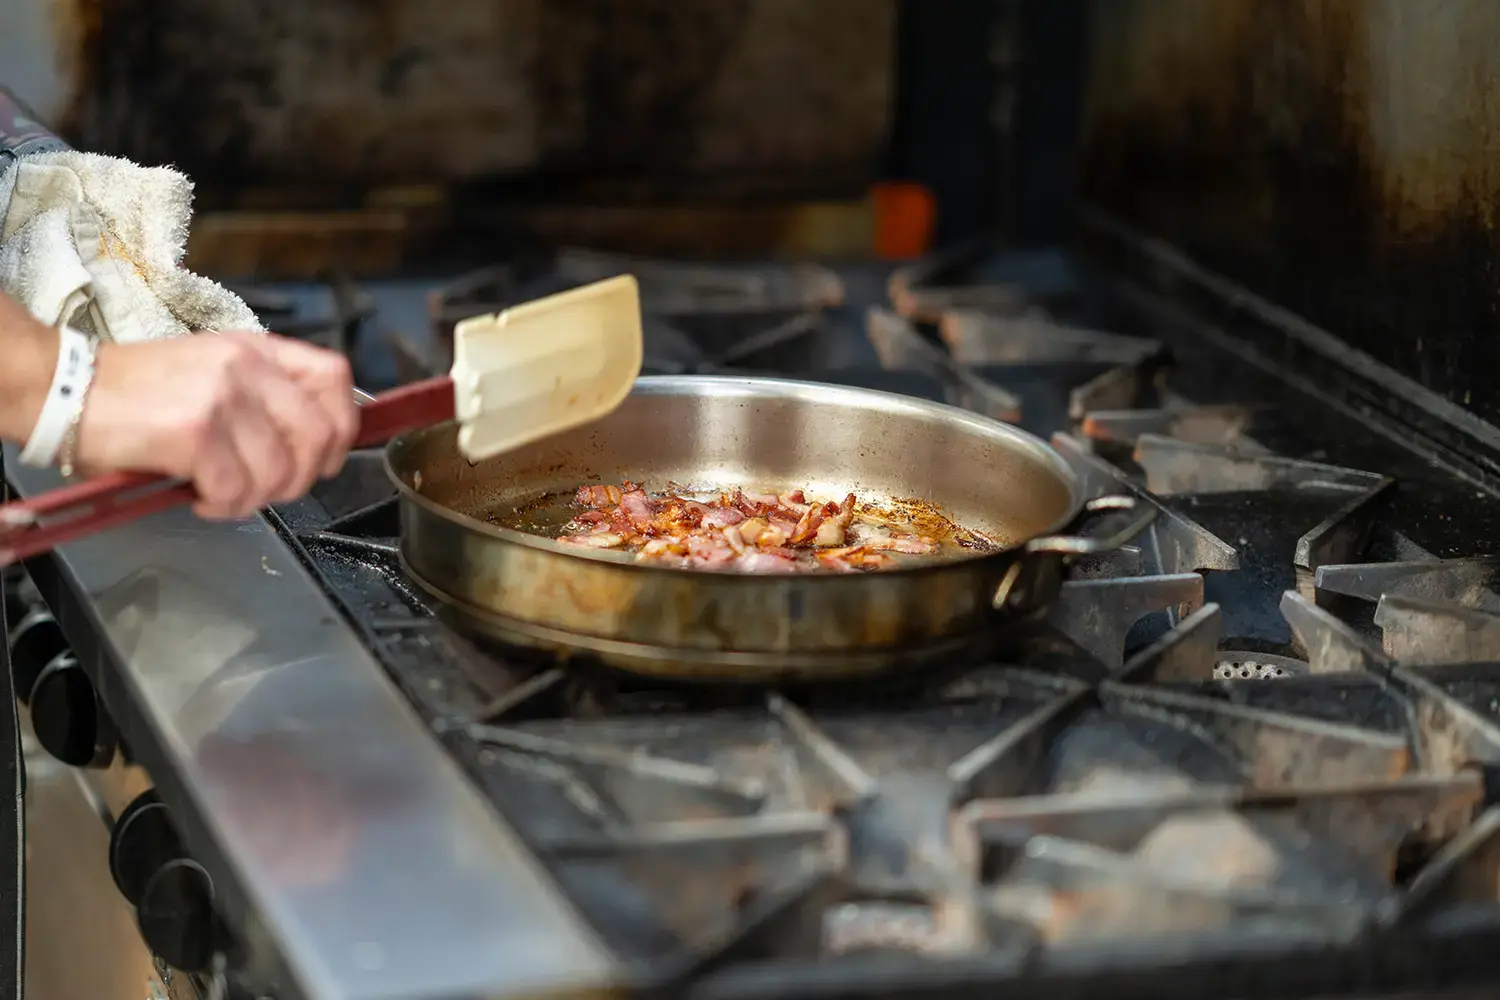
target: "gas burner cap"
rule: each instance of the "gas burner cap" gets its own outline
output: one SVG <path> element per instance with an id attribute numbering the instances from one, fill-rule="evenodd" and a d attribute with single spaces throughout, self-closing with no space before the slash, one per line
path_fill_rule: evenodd
<path id="1" fill-rule="evenodd" d="M 1216 680 L 1266 680 L 1305 675 L 1310 669 L 1307 662 L 1293 658 L 1273 654 L 1244 651 L 1223 650 L 1219 652 L 1213 675 Z"/>
<path id="2" fill-rule="evenodd" d="M 897 952 L 924 952 L 931 947 L 936 927 L 932 909 L 927 906 L 876 901 L 840 904 L 824 914 L 824 947 L 833 954 L 888 951 Z"/>

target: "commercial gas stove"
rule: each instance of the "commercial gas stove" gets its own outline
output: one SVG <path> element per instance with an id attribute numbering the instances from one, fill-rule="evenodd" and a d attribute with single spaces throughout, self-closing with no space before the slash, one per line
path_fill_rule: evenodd
<path id="1" fill-rule="evenodd" d="M 1129 491 L 1160 510 L 1154 524 L 1122 551 L 1077 565 L 1049 619 L 937 670 L 851 684 L 778 690 L 646 683 L 587 662 L 483 645 L 452 630 L 401 572 L 394 500 L 377 453 L 361 453 L 310 497 L 242 523 L 214 525 L 173 513 L 75 545 L 28 566 L 38 601 L 12 630 L 15 667 L 40 745 L 110 789 L 107 802 L 110 868 L 152 951 L 199 984 L 285 1000 L 590 996 L 619 992 L 711 998 L 1010 996 L 1269 997 L 1435 995 L 1500 983 L 1500 809 L 1491 806 L 1500 746 L 1500 604 L 1494 582 L 1500 501 L 1447 454 L 1413 448 L 1377 418 L 1257 353 L 1211 318 L 1185 265 L 1175 293 L 1061 256 L 972 247 L 907 268 L 688 268 L 580 254 L 482 272 L 452 284 L 339 291 L 332 315 L 306 319 L 308 290 L 257 291 L 251 298 L 278 325 L 347 346 L 374 384 L 439 366 L 452 319 L 624 268 L 644 275 L 650 370 L 784 375 L 895 391 L 965 406 L 1048 437 L 1092 495 Z M 431 318 L 431 336 L 404 329 L 395 365 L 378 350 L 388 314 Z M 21 494 L 49 487 L 50 475 L 6 465 Z"/>

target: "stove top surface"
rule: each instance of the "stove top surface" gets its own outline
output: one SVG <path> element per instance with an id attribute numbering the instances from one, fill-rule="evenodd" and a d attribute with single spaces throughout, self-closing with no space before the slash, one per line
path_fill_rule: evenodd
<path id="1" fill-rule="evenodd" d="M 106 706 L 225 887 L 220 901 L 278 960 L 258 973 L 304 998 L 446 997 L 631 986 L 717 998 L 970 994 L 1196 996 L 1218 987 L 1245 996 L 1369 995 L 1487 978 L 1500 934 L 1500 810 L 1491 807 L 1500 742 L 1500 601 L 1493 587 L 1500 500 L 1315 395 L 1166 301 L 1134 299 L 1043 256 L 990 255 L 955 266 L 730 271 L 644 262 L 649 372 L 780 375 L 906 393 L 1006 419 L 1052 441 L 1091 496 L 1128 492 L 1159 509 L 1153 526 L 1120 551 L 1077 563 L 1048 618 L 942 667 L 856 683 L 785 688 L 664 684 L 469 640 L 440 619 L 399 565 L 397 508 L 378 453 L 362 452 L 310 497 L 243 525 L 205 525 L 175 514 L 68 547 L 55 559 L 64 588 L 38 580 L 69 636 L 103 636 L 85 660 Z M 441 367 L 451 321 L 626 265 L 576 253 L 550 273 L 494 267 L 440 287 L 334 287 L 332 316 L 296 319 L 309 289 L 252 298 L 276 326 L 335 344 L 356 355 L 367 388 Z M 23 495 L 51 485 L 47 475 L 9 467 Z"/>
<path id="2" fill-rule="evenodd" d="M 1160 507 L 1155 525 L 1119 553 L 1079 564 L 1048 621 L 938 673 L 791 690 L 666 685 L 472 642 L 445 625 L 399 567 L 396 506 L 376 454 L 357 454 L 341 478 L 277 513 L 286 533 L 417 710 L 607 944 L 644 984 L 689 983 L 707 996 L 907 986 L 926 995 L 946 987 L 1161 974 L 1154 993 L 1189 981 L 1170 971 L 1186 960 L 1262 978 L 1275 996 L 1351 988 L 1378 959 L 1412 964 L 1481 929 L 1500 934 L 1494 859 L 1500 855 L 1500 812 L 1484 809 L 1500 747 L 1500 666 L 1500 617 L 1488 531 L 1500 503 L 1437 467 L 1163 318 L 1105 320 L 1098 304 L 1021 297 L 986 312 L 942 307 L 930 326 L 870 302 L 747 323 L 717 340 L 662 322 L 647 353 L 655 370 L 775 374 L 901 392 L 973 408 L 1050 437 L 1091 495 L 1129 491 Z"/>

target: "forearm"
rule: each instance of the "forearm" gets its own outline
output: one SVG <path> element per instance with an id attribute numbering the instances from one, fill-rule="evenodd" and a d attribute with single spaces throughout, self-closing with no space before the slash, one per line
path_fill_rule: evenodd
<path id="1" fill-rule="evenodd" d="M 57 331 L 45 325 L 12 299 L 0 291 L 0 439 L 21 443 L 30 435 L 48 393 L 57 364 L 58 344 Z"/>

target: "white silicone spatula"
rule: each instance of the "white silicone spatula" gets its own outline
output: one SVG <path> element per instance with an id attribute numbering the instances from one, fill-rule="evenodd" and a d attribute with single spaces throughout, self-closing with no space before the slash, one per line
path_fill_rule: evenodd
<path id="1" fill-rule="evenodd" d="M 457 324 L 454 333 L 454 359 L 450 373 L 454 386 L 454 415 L 460 424 L 459 448 L 475 462 L 599 419 L 621 405 L 639 374 L 643 358 L 643 337 L 638 285 L 634 276 L 622 275 L 513 307 L 497 314 L 470 318 Z"/>

